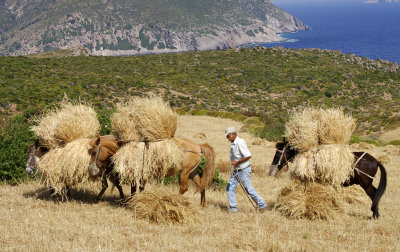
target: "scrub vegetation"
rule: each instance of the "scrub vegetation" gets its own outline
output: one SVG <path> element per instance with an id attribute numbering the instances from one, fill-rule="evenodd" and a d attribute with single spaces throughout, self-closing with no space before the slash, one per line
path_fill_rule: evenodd
<path id="1" fill-rule="evenodd" d="M 160 94 L 179 114 L 206 115 L 232 119 L 244 123 L 243 129 L 274 142 L 284 134 L 284 125 L 292 112 L 307 107 L 313 106 L 325 108 L 340 107 L 357 119 L 357 127 L 352 142 L 366 141 L 379 145 L 385 144 L 374 138 L 379 133 L 400 126 L 400 81 L 399 66 L 395 63 L 365 58 L 330 50 L 310 49 L 258 48 L 260 47 L 222 50 L 122 57 L 69 56 L 69 51 L 60 51 L 55 53 L 31 55 L 27 57 L 0 57 L 0 122 L 1 154 L 1 180 L 16 180 L 5 171 L 22 168 L 26 147 L 32 140 L 32 134 L 29 130 L 29 118 L 57 105 L 66 94 L 71 100 L 79 100 L 90 102 L 98 114 L 101 127 L 101 135 L 111 133 L 110 117 L 117 103 L 129 96 L 142 96 L 151 93 Z M 7 141 L 20 142 L 24 149 L 16 150 L 10 148 Z M 14 155 L 18 155 L 18 165 L 15 160 Z"/>

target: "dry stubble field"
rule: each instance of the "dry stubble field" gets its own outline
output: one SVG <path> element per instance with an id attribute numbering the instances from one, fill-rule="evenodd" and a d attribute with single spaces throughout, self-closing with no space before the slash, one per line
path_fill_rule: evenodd
<path id="1" fill-rule="evenodd" d="M 357 185 L 350 189 L 357 191 L 362 199 L 360 203 L 348 205 L 347 212 L 339 219 L 328 221 L 290 220 L 283 216 L 273 207 L 280 189 L 290 182 L 286 173 L 282 172 L 276 177 L 268 177 L 265 172 L 271 162 L 274 151 L 273 143 L 263 141 L 245 133 L 238 133 L 246 140 L 253 155 L 251 160 L 255 169 L 252 179 L 255 188 L 269 205 L 269 210 L 261 214 L 255 213 L 243 192 L 238 188 L 237 198 L 240 211 L 236 214 L 227 213 L 226 191 L 206 191 L 207 208 L 198 208 L 201 222 L 182 225 L 159 225 L 135 218 L 134 212 L 118 204 L 118 193 L 116 189 L 108 189 L 103 200 L 97 204 L 91 203 L 99 189 L 95 184 L 84 191 L 72 191 L 72 199 L 68 202 L 62 202 L 53 198 L 45 188 L 35 180 L 15 186 L 0 185 L 0 250 L 5 251 L 182 251 L 186 250 L 199 251 L 359 251 L 400 251 L 400 225 L 399 221 L 400 205 L 399 197 L 400 175 L 398 167 L 400 160 L 400 148 L 393 146 L 373 148 L 367 145 L 352 146 L 354 150 L 366 150 L 371 154 L 384 160 L 388 175 L 388 186 L 380 204 L 381 219 L 371 221 L 370 201 Z M 179 118 L 177 136 L 191 139 L 199 143 L 207 142 L 213 146 L 217 154 L 217 162 L 220 166 L 228 161 L 229 143 L 222 137 L 224 126 L 233 125 L 240 130 L 240 123 L 218 118 L 183 116 Z M 200 201 L 200 195 L 194 194 L 194 185 L 191 183 L 190 189 L 185 195 L 197 208 Z M 164 191 L 178 193 L 178 186 L 163 186 Z M 162 186 L 158 184 L 150 184 L 146 190 Z M 229 174 L 224 172 L 223 177 L 228 180 Z M 125 193 L 130 190 L 125 186 Z"/>

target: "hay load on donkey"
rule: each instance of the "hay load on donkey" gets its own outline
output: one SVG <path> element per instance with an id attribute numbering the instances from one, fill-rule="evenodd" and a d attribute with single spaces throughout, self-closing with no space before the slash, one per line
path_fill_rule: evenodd
<path id="1" fill-rule="evenodd" d="M 349 142 L 356 125 L 355 120 L 350 116 L 344 114 L 343 110 L 337 109 L 321 109 L 309 108 L 299 113 L 295 113 L 286 125 L 286 130 L 285 134 L 290 146 L 299 152 L 289 169 L 292 176 L 303 181 L 314 181 L 335 186 L 339 186 L 348 180 L 353 171 L 354 156 L 349 147 Z"/>
<path id="2" fill-rule="evenodd" d="M 152 178 L 162 178 L 169 173 L 180 170 L 183 159 L 183 154 L 182 147 L 173 139 L 177 126 L 177 116 L 171 109 L 168 104 L 163 101 L 161 97 L 154 96 L 148 98 L 132 97 L 126 102 L 117 104 L 116 111 L 112 117 L 112 129 L 115 133 L 120 141 L 127 143 L 122 146 L 113 157 L 115 168 L 122 176 L 139 184 Z"/>
<path id="3" fill-rule="evenodd" d="M 168 104 L 163 101 L 161 97 L 154 96 L 146 98 L 132 97 L 125 102 L 119 103 L 116 106 L 116 111 L 112 116 L 112 129 L 118 136 L 119 140 L 124 141 L 147 142 L 154 142 L 172 138 L 175 134 L 177 126 L 177 115 L 173 112 Z"/>
<path id="4" fill-rule="evenodd" d="M 330 219 L 335 217 L 337 213 L 343 211 L 342 200 L 338 188 L 350 178 L 353 173 L 354 156 L 349 147 L 349 142 L 352 134 L 355 128 L 355 120 L 350 116 L 344 114 L 343 110 L 337 109 L 321 109 L 309 108 L 299 113 L 295 113 L 286 125 L 286 130 L 285 134 L 290 147 L 297 151 L 293 164 L 288 168 L 292 178 L 296 180 L 290 185 L 282 190 L 278 198 L 278 208 L 288 216 L 292 218 L 325 219 Z"/>
<path id="5" fill-rule="evenodd" d="M 42 175 L 42 179 L 46 186 L 51 187 L 55 193 L 64 193 L 63 189 L 73 187 L 79 189 L 89 182 L 91 179 L 87 171 L 87 167 L 90 160 L 90 155 L 87 153 L 90 146 L 89 143 L 93 139 L 85 138 L 78 139 L 66 144 L 64 147 L 55 148 L 51 150 L 41 158 L 38 167 L 38 172 Z"/>
<path id="6" fill-rule="evenodd" d="M 74 104 L 67 102 L 63 102 L 60 108 L 51 110 L 39 117 L 33 119 L 33 123 L 37 125 L 31 127 L 32 130 L 43 145 L 50 149 L 61 147 L 68 143 L 81 138 L 93 138 L 99 135 L 100 129 L 100 124 L 97 117 L 97 114 L 91 106 L 83 104 Z"/>
<path id="7" fill-rule="evenodd" d="M 214 176 L 214 162 L 215 154 L 212 148 L 208 144 L 200 145 L 196 144 L 186 139 L 175 139 L 174 137 L 177 126 L 177 115 L 171 109 L 167 103 L 163 101 L 161 97 L 154 96 L 145 98 L 136 97 L 132 97 L 125 102 L 118 104 L 115 112 L 112 117 L 112 129 L 118 137 L 123 143 L 121 148 L 113 155 L 114 168 L 122 177 L 143 188 L 147 180 L 154 179 L 160 180 L 164 178 L 181 172 L 181 194 L 187 190 L 187 179 L 192 178 L 199 187 L 202 199 L 202 205 L 205 205 L 205 194 L 204 190 L 207 185 L 211 184 Z M 202 178 L 197 174 L 196 170 L 204 157 L 207 161 Z"/>
<path id="8" fill-rule="evenodd" d="M 38 164 L 38 170 L 42 177 L 44 183 L 53 189 L 54 193 L 68 193 L 68 188 L 72 186 L 79 187 L 91 180 L 87 170 L 90 159 L 88 151 L 90 140 L 99 134 L 100 126 L 96 113 L 90 105 L 80 104 L 74 105 L 68 102 L 63 102 L 60 108 L 49 111 L 42 116 L 34 119 L 34 121 L 37 125 L 31 127 L 32 130 L 43 145 L 49 148 L 49 152 L 45 154 L 40 160 Z"/>

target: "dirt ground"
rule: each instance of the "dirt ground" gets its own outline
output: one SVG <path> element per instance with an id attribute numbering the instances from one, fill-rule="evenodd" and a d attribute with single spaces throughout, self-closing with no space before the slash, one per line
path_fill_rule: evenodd
<path id="1" fill-rule="evenodd" d="M 96 205 L 93 200 L 100 188 L 95 184 L 82 191 L 72 190 L 72 200 L 64 202 L 50 195 L 47 189 L 37 181 L 33 180 L 16 186 L 0 185 L 0 250 L 5 251 L 178 251 L 186 250 L 201 251 L 386 251 L 400 251 L 400 225 L 398 216 L 400 216 L 400 172 L 398 168 L 400 161 L 400 148 L 396 146 L 376 147 L 363 143 L 351 146 L 353 150 L 364 150 L 381 160 L 386 168 L 388 176 L 388 185 L 380 203 L 381 218 L 377 220 L 370 219 L 372 213 L 369 209 L 372 203 L 359 186 L 353 186 L 347 189 L 358 193 L 361 202 L 348 205 L 344 214 L 340 218 L 328 221 L 292 220 L 285 217 L 273 207 L 276 202 L 279 191 L 291 181 L 285 172 L 281 172 L 275 177 L 269 177 L 265 172 L 268 168 L 274 154 L 274 143 L 264 141 L 244 132 L 240 132 L 241 124 L 227 119 L 196 116 L 180 116 L 176 136 L 188 138 L 198 143 L 208 143 L 215 149 L 218 163 L 229 162 L 229 144 L 223 136 L 225 126 L 233 125 L 239 130 L 239 136 L 245 139 L 252 154 L 251 162 L 258 169 L 252 175 L 253 186 L 269 205 L 268 210 L 261 214 L 255 212 L 242 190 L 238 189 L 237 197 L 239 212 L 235 214 L 227 212 L 226 191 L 206 190 L 207 207 L 199 208 L 200 194 L 194 194 L 195 186 L 190 183 L 190 189 L 184 196 L 192 202 L 200 217 L 200 221 L 182 225 L 161 225 L 136 218 L 135 213 L 118 203 L 118 192 L 115 188 L 107 190 L 104 199 Z M 174 194 L 179 191 L 178 185 L 166 186 L 154 183 L 147 186 L 146 191 L 151 190 L 157 187 Z M 378 185 L 380 173 L 378 172 L 374 185 Z M 225 179 L 229 179 L 229 173 L 222 173 Z M 128 193 L 128 184 L 123 189 Z"/>

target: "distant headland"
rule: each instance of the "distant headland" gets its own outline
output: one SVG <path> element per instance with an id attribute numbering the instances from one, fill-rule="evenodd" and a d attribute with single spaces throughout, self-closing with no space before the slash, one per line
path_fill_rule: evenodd
<path id="1" fill-rule="evenodd" d="M 369 4 L 384 3 L 396 3 L 400 2 L 400 0 L 368 0 L 364 1 L 365 4 Z"/>

